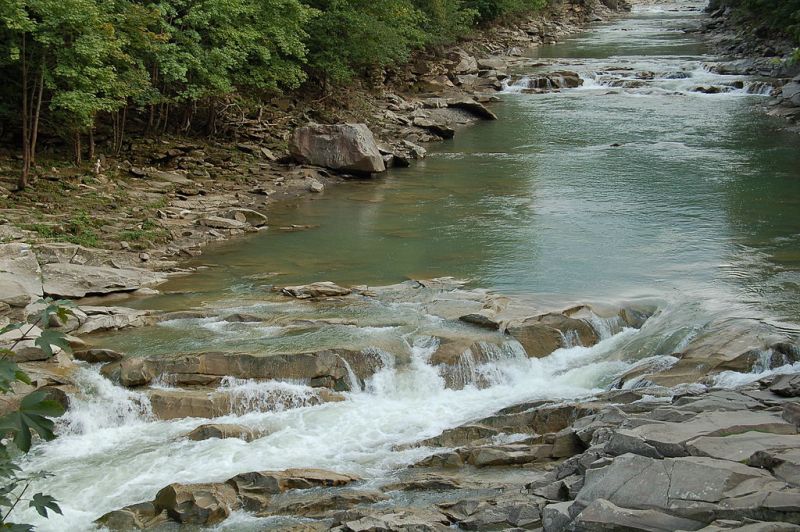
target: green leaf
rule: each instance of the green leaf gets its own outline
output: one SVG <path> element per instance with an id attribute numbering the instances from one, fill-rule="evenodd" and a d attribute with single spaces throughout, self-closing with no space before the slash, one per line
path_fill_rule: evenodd
<path id="1" fill-rule="evenodd" d="M 33 532 L 35 528 L 31 525 L 25 524 L 3 523 L 0 530 L 14 532 Z"/>
<path id="2" fill-rule="evenodd" d="M 34 432 L 44 439 L 49 441 L 55 438 L 53 431 L 54 423 L 47 416 L 53 417 L 63 414 L 63 408 L 58 402 L 45 399 L 46 393 L 42 391 L 37 391 L 30 394 L 23 399 L 18 410 L 5 415 L 0 420 L 0 432 L 8 432 L 13 433 L 13 439 L 16 446 L 24 452 L 29 452 L 31 445 L 31 437 Z"/>
<path id="3" fill-rule="evenodd" d="M 16 363 L 7 359 L 0 359 L 0 393 L 6 394 L 11 392 L 13 382 L 18 381 L 22 382 L 26 384 L 31 384 L 30 379 L 26 373 L 20 369 Z"/>
<path id="4" fill-rule="evenodd" d="M 38 513 L 45 518 L 48 517 L 48 509 L 59 514 L 63 515 L 61 510 L 55 499 L 51 496 L 40 493 L 36 493 L 29 503 L 29 507 L 35 508 Z"/>
<path id="5" fill-rule="evenodd" d="M 35 341 L 34 343 L 42 349 L 46 356 L 51 357 L 54 355 L 52 347 L 54 345 L 59 347 L 68 352 L 70 351 L 70 346 L 68 341 L 66 338 L 64 333 L 50 329 L 45 329 Z"/>
<path id="6" fill-rule="evenodd" d="M 17 478 L 16 473 L 21 472 L 21 468 L 16 465 L 12 460 L 5 446 L 0 446 L 0 478 L 8 479 L 9 484 L 0 489 L 0 494 L 5 494 L 9 491 L 5 491 L 9 485 L 13 490 L 16 486 L 19 479 Z"/>
<path id="7" fill-rule="evenodd" d="M 23 325 L 22 323 L 11 323 L 7 325 L 0 329 L 0 335 L 1 335 L 5 334 L 14 330 L 20 329 Z"/>

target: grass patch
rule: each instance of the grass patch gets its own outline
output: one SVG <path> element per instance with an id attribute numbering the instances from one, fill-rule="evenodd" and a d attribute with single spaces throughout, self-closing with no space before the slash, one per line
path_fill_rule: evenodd
<path id="1" fill-rule="evenodd" d="M 33 231 L 44 238 L 60 241 L 64 241 L 87 247 L 99 247 L 100 240 L 95 230 L 100 224 L 91 218 L 86 211 L 79 211 L 63 224 L 55 225 L 42 223 L 24 224 L 22 228 Z"/>

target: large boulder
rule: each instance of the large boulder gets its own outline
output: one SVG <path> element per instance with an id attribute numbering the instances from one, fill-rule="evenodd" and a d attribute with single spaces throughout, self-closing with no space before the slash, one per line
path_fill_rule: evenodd
<path id="1" fill-rule="evenodd" d="M 800 107 L 800 81 L 793 81 L 783 86 L 781 94 L 781 97 L 784 104 L 789 104 L 795 106 Z"/>
<path id="2" fill-rule="evenodd" d="M 348 124 L 325 125 L 313 124 L 295 129 L 290 149 L 293 156 L 302 163 L 317 165 L 339 171 L 367 174 L 386 171 L 385 163 L 371 131 L 365 124 L 346 123 Z"/>
<path id="3" fill-rule="evenodd" d="M 209 526 L 219 523 L 228 517 L 232 511 L 240 507 L 235 489 L 231 485 L 224 483 L 186 484 L 173 483 L 167 486 L 157 493 L 153 503 L 157 512 L 165 510 L 170 518 L 178 523 Z"/>

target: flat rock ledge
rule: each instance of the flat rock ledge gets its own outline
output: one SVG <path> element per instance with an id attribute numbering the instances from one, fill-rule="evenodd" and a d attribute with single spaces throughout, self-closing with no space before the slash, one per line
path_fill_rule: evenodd
<path id="1" fill-rule="evenodd" d="M 338 532 L 412 530 L 429 531 L 464 530 L 623 531 L 722 530 L 773 531 L 800 531 L 800 412 L 796 392 L 800 375 L 772 377 L 736 390 L 709 389 L 697 384 L 674 389 L 656 386 L 631 390 L 613 390 L 583 402 L 557 403 L 540 401 L 515 405 L 399 450 L 414 448 L 430 453 L 386 483 L 359 483 L 354 476 L 309 469 L 244 473 L 223 482 L 170 485 L 160 490 L 153 501 L 132 505 L 106 514 L 97 521 L 112 530 L 159 529 L 176 524 L 216 525 L 238 509 L 259 516 L 280 516 L 287 530 L 334 530 Z M 236 432 L 239 438 L 246 427 L 214 427 L 214 434 Z"/>
<path id="2" fill-rule="evenodd" d="M 31 313 L 29 307 L 43 297 L 79 299 L 88 296 L 111 294 L 121 292 L 133 292 L 160 284 L 166 280 L 166 274 L 138 267 L 128 262 L 129 258 L 121 254 L 103 250 L 90 249 L 78 245 L 57 243 L 32 245 L 20 243 L 0 244 L 0 320 L 22 320 Z"/>

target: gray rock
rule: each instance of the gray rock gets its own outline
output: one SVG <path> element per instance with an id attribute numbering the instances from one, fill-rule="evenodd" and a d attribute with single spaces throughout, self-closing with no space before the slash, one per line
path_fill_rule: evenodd
<path id="1" fill-rule="evenodd" d="M 800 448 L 800 435 L 779 435 L 752 431 L 744 433 L 720 437 L 712 437 L 706 436 L 695 439 L 687 443 L 686 448 L 693 456 L 703 456 L 739 462 L 743 462 L 756 452 L 771 449 Z"/>
<path id="2" fill-rule="evenodd" d="M 73 333 L 83 335 L 97 332 L 111 330 L 116 330 L 134 327 L 139 327 L 151 324 L 156 320 L 146 311 L 142 311 L 124 307 L 105 307 L 83 306 L 78 309 L 85 315 L 85 319 Z"/>
<path id="3" fill-rule="evenodd" d="M 751 431 L 757 431 L 775 434 L 796 434 L 797 430 L 795 426 L 768 412 L 735 411 L 736 412 L 718 411 L 699 414 L 689 421 L 673 423 L 660 423 L 646 424 L 632 429 L 624 434 L 633 437 L 637 437 L 656 449 L 661 455 L 675 457 L 686 456 L 690 453 L 686 448 L 686 443 L 702 436 L 724 436 L 738 434 Z"/>
<path id="4" fill-rule="evenodd" d="M 795 427 L 800 428 L 800 404 L 794 403 L 787 403 L 782 406 L 782 413 L 781 415 L 784 420 L 795 425 Z"/>
<path id="5" fill-rule="evenodd" d="M 268 217 L 260 212 L 251 209 L 241 208 L 234 208 L 224 212 L 224 217 L 228 218 L 257 227 L 261 227 L 267 225 Z"/>
<path id="6" fill-rule="evenodd" d="M 166 511 L 170 518 L 182 524 L 191 524 L 208 526 L 216 524 L 227 518 L 231 512 L 240 506 L 234 489 L 230 485 L 223 483 L 191 484 L 181 484 L 175 483 L 165 487 L 157 493 L 153 503 L 157 512 Z"/>
<path id="7" fill-rule="evenodd" d="M 703 528 L 704 524 L 698 521 L 677 517 L 654 510 L 637 510 L 618 507 L 605 499 L 596 499 L 575 518 L 573 525 L 575 531 L 597 532 L 605 530 L 631 532 L 639 531 L 646 532 L 671 532 L 677 530 L 697 530 Z"/>
<path id="8" fill-rule="evenodd" d="M 284 287 L 280 289 L 282 294 L 300 299 L 330 297 L 343 296 L 349 295 L 352 291 L 351 289 L 339 286 L 332 282 L 328 281 L 322 281 L 305 285 Z"/>
<path id="9" fill-rule="evenodd" d="M 793 448 L 758 450 L 747 460 L 748 465 L 766 469 L 778 478 L 793 486 L 800 487 L 800 447 L 796 446 Z"/>
<path id="10" fill-rule="evenodd" d="M 385 509 L 345 512 L 334 520 L 334 525 L 342 527 L 334 529 L 350 532 L 375 532 L 398 531 L 431 532 L 446 532 L 451 531 L 448 518 L 440 512 L 428 509 L 404 509 Z"/>
<path id="11" fill-rule="evenodd" d="M 725 517 L 734 514 L 723 507 L 724 501 L 745 512 L 753 501 L 739 500 L 743 494 L 759 493 L 763 494 L 786 485 L 764 471 L 734 462 L 701 457 L 671 458 L 660 460 L 629 454 L 615 458 L 608 466 L 587 470 L 585 484 L 576 498 L 576 508 L 583 509 L 598 499 L 604 499 L 620 507 L 644 510 L 653 509 L 691 519 L 699 519 L 710 516 Z"/>
<path id="12" fill-rule="evenodd" d="M 438 136 L 447 139 L 452 138 L 455 134 L 455 130 L 445 122 L 441 121 L 436 121 L 429 118 L 419 117 L 415 117 L 413 123 L 416 126 L 425 129 Z"/>
<path id="13" fill-rule="evenodd" d="M 349 124 L 319 125 L 315 124 L 297 128 L 294 133 L 291 146 L 291 153 L 299 162 L 325 167 L 339 171 L 359 173 L 376 173 L 386 171 L 384 161 L 372 133 L 365 124 Z"/>
<path id="14" fill-rule="evenodd" d="M 641 437 L 629 430 L 622 429 L 614 431 L 605 447 L 606 452 L 613 456 L 618 456 L 629 453 L 652 458 L 663 458 L 662 454 L 653 446 L 648 443 Z"/>
<path id="15" fill-rule="evenodd" d="M 552 457 L 553 445 L 522 445 L 490 446 L 480 447 L 473 450 L 467 459 L 468 463 L 477 467 L 481 467 L 507 465 L 516 465 L 532 463 L 544 459 Z"/>
<path id="16" fill-rule="evenodd" d="M 560 532 L 566 529 L 572 519 L 569 512 L 569 508 L 574 504 L 570 501 L 546 505 L 542 512 L 542 523 L 544 532 Z"/>
<path id="17" fill-rule="evenodd" d="M 158 511 L 152 502 L 146 502 L 131 505 L 105 514 L 96 520 L 95 522 L 109 530 L 123 532 L 132 530 L 149 529 L 156 529 L 170 520 L 166 510 Z"/>
<path id="18" fill-rule="evenodd" d="M 197 427 L 187 434 L 187 438 L 191 440 L 198 441 L 218 438 L 216 439 L 234 438 L 241 439 L 245 441 L 251 441 L 255 439 L 260 435 L 257 432 L 250 428 L 239 425 L 231 424 L 205 424 Z"/>
<path id="19" fill-rule="evenodd" d="M 43 288 L 44 293 L 51 296 L 77 299 L 89 295 L 99 295 L 117 292 L 130 292 L 145 286 L 151 286 L 161 283 L 167 278 L 162 274 L 143 269 L 125 268 L 115 268 L 104 266 L 89 266 L 76 264 L 58 263 L 52 263 L 42 266 Z"/>
<path id="20" fill-rule="evenodd" d="M 198 219 L 197 224 L 214 229 L 232 229 L 243 230 L 248 228 L 249 224 L 244 221 L 241 221 L 236 219 L 217 216 L 208 216 Z"/>
<path id="21" fill-rule="evenodd" d="M 92 349 L 74 351 L 73 355 L 76 360 L 78 360 L 90 363 L 105 363 L 119 361 L 125 356 L 118 352 L 108 349 L 102 349 L 94 348 Z"/>
<path id="22" fill-rule="evenodd" d="M 478 102 L 471 98 L 460 98 L 456 99 L 451 99 L 447 100 L 447 106 L 449 107 L 462 109 L 479 118 L 487 120 L 497 120 L 497 116 L 485 106 L 482 103 Z"/>
<path id="23" fill-rule="evenodd" d="M 789 375 L 780 375 L 769 388 L 770 391 L 782 397 L 800 397 L 800 375 L 796 374 Z"/>
<path id="24" fill-rule="evenodd" d="M 29 245 L 17 243 L 0 244 L 0 303 L 4 303 L 12 307 L 24 307 L 36 301 L 42 297 L 43 293 L 40 267 L 35 254 Z"/>
<path id="25" fill-rule="evenodd" d="M 101 373 L 107 378 L 127 387 L 141 386 L 149 384 L 157 375 L 157 371 L 153 363 L 148 360 L 136 357 L 132 357 L 115 362 L 108 363 L 101 368 Z"/>
<path id="26" fill-rule="evenodd" d="M 12 358 L 16 362 L 22 362 L 43 361 L 51 358 L 35 343 L 42 333 L 42 329 L 36 326 L 25 326 L 19 329 L 12 330 L 0 336 L 0 348 L 12 349 L 14 354 Z M 52 346 L 53 354 L 61 353 L 61 348 L 57 346 Z"/>

